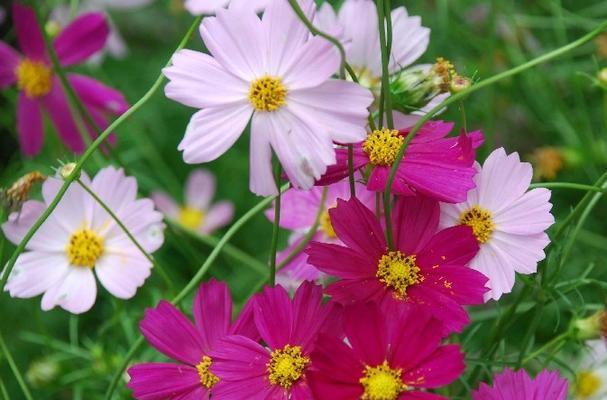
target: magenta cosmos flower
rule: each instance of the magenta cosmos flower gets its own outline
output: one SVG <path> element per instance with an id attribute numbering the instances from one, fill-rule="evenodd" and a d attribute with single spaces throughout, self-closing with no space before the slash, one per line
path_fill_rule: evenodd
<path id="1" fill-rule="evenodd" d="M 319 331 L 331 331 L 335 334 L 339 328 L 339 307 L 331 303 L 322 305 L 322 288 L 309 282 L 304 282 L 295 293 L 294 299 L 290 300 L 286 290 L 280 286 L 266 289 L 253 300 L 255 323 L 264 345 L 244 336 L 230 336 L 223 340 L 222 345 L 212 352 L 213 364 L 210 370 L 221 379 L 213 391 L 213 400 L 269 399 L 309 400 L 311 396 L 305 374 L 310 364 L 310 356 Z"/>
<path id="2" fill-rule="evenodd" d="M 350 199 L 350 190 L 348 178 L 325 187 L 327 188 L 314 187 L 309 190 L 289 189 L 282 197 L 280 227 L 292 231 L 288 247 L 278 254 L 278 262 L 284 260 L 300 244 L 302 239 L 313 226 L 321 206 L 322 194 L 326 188 L 327 192 L 318 229 L 312 240 L 320 242 L 341 244 L 332 226 L 328 211 L 337 205 L 337 199 Z M 277 275 L 277 281 L 286 286 L 298 286 L 304 280 L 317 280 L 321 275 L 320 271 L 307 262 L 307 255 L 303 252 L 299 252 Z M 369 208 L 375 207 L 375 193 L 368 191 L 363 184 L 355 183 L 357 199 Z M 265 214 L 270 221 L 274 221 L 274 209 L 270 209 Z"/>
<path id="3" fill-rule="evenodd" d="M 388 249 L 381 226 L 373 212 L 356 199 L 338 200 L 337 207 L 329 211 L 332 224 L 337 236 L 346 246 L 324 243 L 312 242 L 306 251 L 309 256 L 308 262 L 323 272 L 342 279 L 328 286 L 327 291 L 333 300 L 344 305 L 360 302 L 375 301 L 388 313 L 401 309 L 425 309 L 445 324 L 445 333 L 460 331 L 470 320 L 462 305 L 482 304 L 487 279 L 484 275 L 466 266 L 478 251 L 478 245 L 470 227 L 460 226 L 437 231 L 440 212 L 438 203 L 430 199 L 418 197 L 397 199 L 392 215 L 395 250 Z"/>
<path id="4" fill-rule="evenodd" d="M 54 74 L 33 10 L 15 3 L 13 7 L 13 18 L 18 42 L 23 55 L 19 54 L 5 43 L 0 42 L 0 89 L 16 83 L 19 92 L 17 107 L 17 127 L 22 151 L 29 156 L 37 154 L 42 147 L 44 132 L 43 113 L 48 114 L 61 139 L 71 151 L 82 152 L 85 147 L 84 141 L 72 116 L 59 79 Z M 109 31 L 103 13 L 89 13 L 81 16 L 59 33 L 52 43 L 63 68 L 83 62 L 104 46 Z M 121 93 L 91 78 L 79 74 L 69 73 L 67 78 L 82 102 L 100 128 L 104 129 L 108 124 L 108 115 L 118 115 L 127 110 L 128 106 Z M 89 128 L 89 133 L 94 136 L 93 130 Z"/>
<path id="5" fill-rule="evenodd" d="M 538 262 L 545 258 L 544 249 L 551 240 L 544 231 L 554 223 L 554 218 L 550 212 L 552 206 L 549 201 L 551 194 L 550 190 L 542 188 L 527 191 L 532 179 L 532 168 L 530 163 L 521 162 L 517 153 L 508 154 L 501 148 L 493 151 L 486 160 L 482 168 L 476 166 L 478 173 L 475 178 L 477 187 L 469 192 L 466 200 L 457 204 L 442 204 L 441 226 L 446 227 L 463 224 L 472 227 L 480 246 L 479 252 L 470 263 L 471 267 L 481 272 L 489 278 L 488 286 L 491 290 L 485 295 L 486 299 L 499 299 L 503 293 L 510 293 L 515 281 L 515 272 L 530 274 L 536 272 Z"/>
<path id="6" fill-rule="evenodd" d="M 474 166 L 475 150 L 483 141 L 483 135 L 480 131 L 449 138 L 444 137 L 452 130 L 453 124 L 440 121 L 430 121 L 423 126 L 408 146 L 398 169 L 392 188 L 393 193 L 404 196 L 420 194 L 445 202 L 459 202 L 465 200 L 468 191 L 476 186 L 473 179 L 476 172 Z M 410 127 L 402 130 L 379 129 L 369 133 L 365 140 L 354 145 L 354 170 L 362 170 L 369 169 L 367 188 L 372 191 L 384 191 L 392 166 L 405 138 L 411 131 Z M 329 167 L 326 175 L 316 184 L 325 185 L 348 176 L 348 150 L 343 148 L 337 150 L 337 164 Z"/>
<path id="7" fill-rule="evenodd" d="M 232 220 L 234 213 L 234 207 L 232 203 L 228 201 L 221 201 L 211 205 L 212 200 L 216 189 L 216 180 L 212 173 L 206 170 L 199 169 L 192 171 L 187 179 L 184 193 L 185 197 L 185 201 L 183 205 L 179 205 L 164 192 L 154 192 L 151 196 L 159 210 L 160 210 L 169 218 L 176 221 L 183 226 L 187 228 L 203 234 L 210 234 L 216 230 L 226 225 Z"/>
<path id="8" fill-rule="evenodd" d="M 228 7 L 238 9 L 242 9 L 247 7 L 257 12 L 262 11 L 269 0 L 185 0 L 184 6 L 192 15 L 215 14 L 220 9 Z"/>
<path id="9" fill-rule="evenodd" d="M 520 370 L 515 372 L 507 368 L 505 371 L 494 376 L 493 388 L 482 382 L 479 389 L 472 393 L 472 400 L 500 400 L 504 399 L 513 400 L 564 400 L 567 398 L 568 386 L 567 380 L 559 376 L 558 372 L 551 372 L 544 370 L 537 375 L 535 379 L 531 379 L 525 370 Z"/>
<path id="10" fill-rule="evenodd" d="M 449 384 L 462 374 L 465 368 L 463 356 L 458 345 L 441 345 L 441 323 L 425 312 L 421 312 L 386 315 L 373 302 L 347 307 L 344 313 L 344 328 L 348 343 L 340 338 L 320 335 L 312 355 L 312 366 L 307 375 L 315 400 L 349 400 L 353 399 L 376 400 L 437 400 L 446 398 L 424 390 L 436 388 Z"/>
<path id="11" fill-rule="evenodd" d="M 110 293 L 121 299 L 131 299 L 150 274 L 152 265 L 103 207 L 79 185 L 72 184 L 56 208 L 28 242 L 25 252 L 19 256 L 5 288 L 12 297 L 29 298 L 42 294 L 42 309 L 46 311 L 59 306 L 72 313 L 81 313 L 89 310 L 95 302 L 97 290 L 95 276 Z M 107 167 L 98 172 L 92 181 L 83 173 L 81 179 L 118 217 L 146 252 L 151 253 L 157 250 L 164 241 L 163 233 L 162 214 L 154 210 L 153 202 L 149 199 L 137 199 L 137 183 L 134 177 L 126 177 L 122 169 Z M 24 204 L 21 213 L 12 213 L 2 229 L 8 240 L 16 244 L 20 242 L 33 224 L 53 200 L 63 183 L 62 179 L 48 178 L 42 186 L 43 201 L 31 200 Z"/>
<path id="12" fill-rule="evenodd" d="M 326 170 L 327 165 L 336 163 L 333 142 L 352 143 L 364 139 L 366 119 L 373 96 L 368 90 L 356 84 L 331 78 L 340 66 L 340 58 L 334 46 L 322 37 L 311 37 L 308 30 L 294 13 L 286 0 L 275 0 L 270 3 L 261 20 L 252 10 L 220 9 L 216 17 L 204 18 L 200 29 L 203 40 L 212 56 L 190 50 L 182 50 L 173 56 L 173 65 L 163 71 L 170 81 L 165 90 L 168 97 L 186 105 L 202 109 L 192 117 L 180 146 L 186 163 L 202 163 L 214 160 L 234 144 L 251 120 L 250 171 L 250 188 L 255 194 L 268 195 L 279 193 L 273 178 L 271 161 L 273 148 L 293 185 L 299 188 L 309 188 Z M 314 1 L 301 0 L 302 7 L 310 19 L 314 12 Z"/>
<path id="13" fill-rule="evenodd" d="M 144 318 L 140 324 L 140 330 L 150 344 L 160 352 L 179 363 L 156 362 L 133 365 L 128 371 L 130 380 L 127 386 L 132 389 L 134 398 L 141 400 L 192 400 L 207 399 L 220 379 L 209 370 L 215 361 L 209 356 L 213 350 L 222 346 L 221 339 L 229 335 L 236 334 L 254 338 L 258 337 L 253 321 L 252 310 L 247 304 L 237 320 L 232 324 L 232 303 L 227 284 L 211 280 L 200 287 L 193 301 L 194 326 L 174 305 L 162 300 L 156 308 L 146 310 Z"/>

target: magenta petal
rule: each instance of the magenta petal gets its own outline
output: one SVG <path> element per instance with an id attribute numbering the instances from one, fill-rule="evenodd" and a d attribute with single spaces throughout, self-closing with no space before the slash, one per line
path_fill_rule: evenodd
<path id="1" fill-rule="evenodd" d="M 426 278 L 425 284 L 433 286 L 434 289 L 456 300 L 459 304 L 470 305 L 484 304 L 484 295 L 489 289 L 484 285 L 488 282 L 488 278 L 481 273 L 471 268 L 458 265 L 442 265 L 438 268 L 429 270 L 427 274 L 425 274 Z"/>
<path id="2" fill-rule="evenodd" d="M 137 364 L 128 369 L 128 373 L 131 379 L 127 385 L 133 392 L 133 397 L 138 400 L 163 400 L 190 393 L 195 391 L 201 387 L 200 380 L 197 370 L 190 366 L 168 363 L 145 363 L 143 364 Z"/>
<path id="3" fill-rule="evenodd" d="M 256 325 L 263 340 L 272 349 L 283 348 L 285 345 L 290 344 L 292 332 L 293 318 L 293 312 L 288 294 L 282 286 L 266 287 L 261 295 L 257 296 L 255 300 L 254 307 Z"/>
<path id="4" fill-rule="evenodd" d="M 387 182 L 390 172 L 390 168 L 383 166 L 374 166 L 368 179 L 367 185 L 367 189 L 371 191 L 379 192 L 383 191 L 386 187 Z"/>
<path id="5" fill-rule="evenodd" d="M 108 113 L 118 115 L 124 113 L 128 108 L 128 104 L 121 92 L 109 87 L 94 79 L 86 76 L 72 73 L 68 75 L 68 80 L 80 98 L 87 106 L 95 109 L 100 112 Z"/>
<path id="6" fill-rule="evenodd" d="M 54 78 L 51 92 L 44 98 L 43 103 L 60 137 L 66 146 L 72 151 L 76 153 L 80 153 L 84 151 L 85 146 L 82 138 L 73 118 L 64 93 L 58 78 Z"/>
<path id="7" fill-rule="evenodd" d="M 392 216 L 395 243 L 398 249 L 408 255 L 417 254 L 425 246 L 435 233 L 439 224 L 440 210 L 439 203 L 431 199 L 419 196 L 415 197 L 398 197 L 394 209 Z"/>
<path id="8" fill-rule="evenodd" d="M 375 276 L 377 265 L 377 260 L 370 258 L 366 258 L 349 248 L 334 244 L 312 242 L 305 251 L 309 256 L 308 263 L 314 266 L 323 272 L 345 279 L 361 279 Z"/>
<path id="9" fill-rule="evenodd" d="M 193 313 L 197 330 L 204 345 L 203 350 L 208 353 L 215 345 L 218 341 L 227 335 L 230 326 L 232 314 L 232 303 L 229 291 L 226 284 L 213 279 L 208 282 L 201 285 L 195 297 L 193 305 Z"/>
<path id="10" fill-rule="evenodd" d="M 476 256 L 479 249 L 478 243 L 469 226 L 460 225 L 454 227 L 448 228 L 441 231 L 436 234 L 432 238 L 418 254 L 417 261 L 419 266 L 428 267 L 437 265 L 450 264 L 465 265 Z"/>
<path id="11" fill-rule="evenodd" d="M 293 301 L 293 328 L 291 338 L 291 342 L 302 347 L 305 353 L 310 352 L 319 332 L 323 329 L 329 327 L 339 316 L 340 307 L 333 303 L 323 304 L 323 291 L 322 286 L 305 281 L 300 286 L 295 293 Z"/>
<path id="12" fill-rule="evenodd" d="M 29 7 L 23 6 L 14 1 L 12 10 L 14 23 L 19 47 L 25 56 L 28 58 L 36 60 L 45 60 L 47 59 L 44 41 L 42 34 L 38 26 L 34 10 Z"/>
<path id="13" fill-rule="evenodd" d="M 256 341 L 260 340 L 260 336 L 256 326 L 255 327 L 254 312 L 254 298 L 250 298 L 245 305 L 241 311 L 239 315 L 232 325 L 229 330 L 229 335 L 239 335 L 247 337 Z"/>
<path id="14" fill-rule="evenodd" d="M 330 295 L 333 300 L 343 305 L 350 305 L 359 302 L 373 301 L 380 302 L 387 293 L 386 288 L 376 277 L 366 279 L 359 279 L 351 280 L 347 279 L 338 281 L 330 284 L 326 289 L 326 293 Z"/>
<path id="15" fill-rule="evenodd" d="M 243 336 L 233 335 L 221 340 L 219 344 L 210 355 L 213 360 L 210 370 L 222 380 L 230 383 L 249 380 L 254 380 L 257 378 L 265 378 L 267 373 L 267 365 L 270 360 L 270 354 L 264 347 L 252 340 Z"/>
<path id="16" fill-rule="evenodd" d="M 397 400 L 449 400 L 445 397 L 437 394 L 427 392 L 415 391 L 409 391 L 402 394 Z"/>
<path id="17" fill-rule="evenodd" d="M 393 316 L 394 320 L 390 327 L 391 343 L 391 353 L 388 361 L 393 365 L 404 370 L 411 370 L 431 355 L 438 347 L 443 337 L 441 330 L 441 322 L 433 318 L 428 312 L 415 312 L 420 310 L 413 308 L 406 312 L 402 313 L 400 317 Z"/>
<path id="18" fill-rule="evenodd" d="M 358 305 L 349 307 L 344 312 L 344 327 L 346 335 L 355 353 L 368 365 L 379 365 L 386 359 L 388 348 L 388 335 L 387 328 L 384 317 L 376 304 L 372 303 Z"/>
<path id="19" fill-rule="evenodd" d="M 155 309 L 146 309 L 143 320 L 140 323 L 140 329 L 143 334 L 151 345 L 161 352 L 169 357 L 187 364 L 196 365 L 200 362 L 204 354 L 203 349 L 203 343 L 199 334 L 189 320 L 173 305 L 163 300 L 159 304 Z"/>
<path id="20" fill-rule="evenodd" d="M 57 55 L 62 66 L 68 66 L 82 62 L 103 48 L 109 34 L 109 27 L 105 17 L 102 13 L 96 12 L 84 14 L 77 18 L 71 23 L 63 29 L 55 39 L 53 43 Z"/>
<path id="21" fill-rule="evenodd" d="M 44 134 L 43 129 L 42 113 L 40 107 L 40 103 L 36 100 L 28 98 L 25 93 L 21 92 L 18 97 L 17 112 L 17 130 L 22 151 L 25 155 L 30 156 L 36 155 L 40 150 L 42 146 Z"/>
<path id="22" fill-rule="evenodd" d="M 458 345 L 446 345 L 440 347 L 429 356 L 427 360 L 423 362 L 414 369 L 403 374 L 403 381 L 408 385 L 416 387 L 433 388 L 448 385 L 460 376 L 463 372 L 465 368 L 464 357 Z M 423 378 L 421 385 L 419 378 Z"/>
<path id="23" fill-rule="evenodd" d="M 3 42 L 0 42 L 0 88 L 4 88 L 13 84 L 16 82 L 16 77 L 15 70 L 18 65 L 20 61 L 20 56 L 14 49 Z"/>

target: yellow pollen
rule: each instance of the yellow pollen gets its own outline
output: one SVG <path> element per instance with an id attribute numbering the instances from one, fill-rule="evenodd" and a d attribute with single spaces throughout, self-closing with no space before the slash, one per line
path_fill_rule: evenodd
<path id="1" fill-rule="evenodd" d="M 473 206 L 473 207 L 463 212 L 460 216 L 459 223 L 464 225 L 468 225 L 472 228 L 478 242 L 482 244 L 487 242 L 491 236 L 495 228 L 491 213 L 488 211 L 478 206 Z"/>
<path id="2" fill-rule="evenodd" d="M 388 363 L 389 362 L 385 361 L 377 367 L 365 366 L 364 377 L 359 380 L 365 390 L 361 400 L 396 400 L 402 392 L 409 389 L 401 380 L 402 369 L 391 369 Z"/>
<path id="3" fill-rule="evenodd" d="M 602 386 L 602 381 L 598 375 L 590 371 L 582 371 L 577 374 L 576 381 L 576 387 L 575 392 L 577 397 L 584 398 L 590 397 L 596 394 Z"/>
<path id="4" fill-rule="evenodd" d="M 327 237 L 332 238 L 336 238 L 337 236 L 333 227 L 331 221 L 328 208 L 327 210 L 325 210 L 321 216 L 320 223 L 321 230 L 324 232 Z"/>
<path id="5" fill-rule="evenodd" d="M 370 160 L 373 165 L 388 166 L 392 165 L 404 141 L 404 137 L 400 135 L 398 130 L 385 129 L 375 130 L 369 134 L 362 146 L 363 151 L 368 155 Z"/>
<path id="6" fill-rule="evenodd" d="M 207 356 L 203 356 L 201 362 L 198 364 L 196 366 L 200 379 L 201 384 L 208 389 L 211 389 L 214 385 L 218 383 L 220 379 L 215 375 L 209 371 L 209 369 L 212 363 L 212 359 Z"/>
<path id="7" fill-rule="evenodd" d="M 422 282 L 424 279 L 420 272 L 420 268 L 416 265 L 416 255 L 406 256 L 399 251 L 391 251 L 382 256 L 378 263 L 378 268 L 376 273 L 376 277 L 389 288 L 394 289 L 396 297 L 400 298 L 404 298 L 408 287 Z"/>
<path id="8" fill-rule="evenodd" d="M 28 98 L 39 98 L 44 96 L 50 92 L 52 85 L 52 69 L 42 62 L 25 59 L 16 67 L 15 71 L 17 78 L 17 85 L 20 90 L 24 91 Z"/>
<path id="9" fill-rule="evenodd" d="M 275 350 L 271 353 L 271 359 L 267 366 L 268 367 L 269 379 L 270 383 L 274 385 L 279 385 L 286 389 L 290 389 L 293 384 L 303 375 L 305 369 L 310 361 L 309 357 L 302 354 L 300 346 L 294 346 L 286 345 L 284 348 Z"/>
<path id="10" fill-rule="evenodd" d="M 274 111 L 286 104 L 287 90 L 280 78 L 268 76 L 266 75 L 252 82 L 249 90 L 248 99 L 255 109 L 257 111 Z"/>
<path id="11" fill-rule="evenodd" d="M 66 247 L 66 254 L 71 265 L 93 268 L 99 258 L 103 254 L 104 248 L 104 244 L 103 239 L 91 230 L 84 228 L 73 233 L 67 246 Z"/>
<path id="12" fill-rule="evenodd" d="M 204 219 L 204 214 L 201 210 L 187 206 L 180 209 L 178 217 L 178 222 L 182 225 L 190 229 L 194 230 L 199 228 L 201 224 Z"/>

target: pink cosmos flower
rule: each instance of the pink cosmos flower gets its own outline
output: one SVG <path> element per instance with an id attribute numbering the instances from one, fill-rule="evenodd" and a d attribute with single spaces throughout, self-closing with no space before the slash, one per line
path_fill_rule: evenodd
<path id="1" fill-rule="evenodd" d="M 324 243 L 312 242 L 306 251 L 309 256 L 308 262 L 327 274 L 337 276 L 340 280 L 328 286 L 327 291 L 334 301 L 345 305 L 359 302 L 376 301 L 388 313 L 401 309 L 427 310 L 439 320 L 444 322 L 445 334 L 455 331 L 459 332 L 470 320 L 462 305 L 482 304 L 487 278 L 466 265 L 477 254 L 478 246 L 469 226 L 459 226 L 436 232 L 440 213 L 438 203 L 428 198 L 416 197 L 407 198 L 402 197 L 397 199 L 392 215 L 395 250 L 388 249 L 381 226 L 374 213 L 355 198 L 348 201 L 338 200 L 337 207 L 329 211 L 332 224 L 337 236 L 346 246 Z"/>
<path id="2" fill-rule="evenodd" d="M 458 345 L 441 345 L 441 323 L 424 312 L 420 312 L 388 315 L 381 313 L 377 305 L 370 303 L 348 307 L 344 313 L 344 327 L 348 344 L 339 338 L 321 335 L 312 354 L 312 366 L 307 375 L 315 400 L 379 399 L 384 400 L 438 400 L 447 398 L 425 391 L 449 384 L 460 376 L 465 367 L 463 356 Z"/>
<path id="3" fill-rule="evenodd" d="M 72 184 L 56 208 L 28 243 L 25 252 L 19 256 L 5 288 L 12 297 L 29 298 L 43 294 L 41 308 L 46 311 L 58 306 L 74 314 L 87 312 L 94 304 L 97 292 L 95 274 L 103 286 L 113 295 L 122 299 L 131 299 L 150 274 L 152 265 L 109 214 L 79 184 Z M 108 167 L 101 170 L 92 181 L 83 173 L 81 179 L 119 218 L 147 253 L 157 251 L 164 241 L 163 234 L 162 214 L 154 210 L 153 202 L 149 199 L 137 199 L 137 183 L 134 177 L 126 177 L 122 169 Z M 17 245 L 32 225 L 52 201 L 63 183 L 62 179 L 48 178 L 42 185 L 43 201 L 31 200 L 24 204 L 20 214 L 16 212 L 11 214 L 8 221 L 1 226 L 6 238 Z"/>
<path id="4" fill-rule="evenodd" d="M 541 188 L 527 191 L 532 178 L 532 165 L 521 161 L 517 152 L 507 155 L 504 149 L 500 148 L 492 152 L 485 162 L 482 169 L 477 163 L 478 173 L 474 179 L 477 187 L 469 192 L 466 200 L 458 204 L 441 204 L 441 226 L 446 227 L 463 224 L 472 227 L 480 246 L 479 252 L 470 263 L 471 267 L 481 272 L 489 278 L 488 286 L 491 290 L 485 295 L 486 299 L 499 299 L 503 293 L 509 293 L 514 285 L 515 271 L 524 274 L 536 273 L 538 262 L 545 258 L 544 249 L 550 240 L 544 231 L 554 223 L 554 218 L 551 214 L 550 190 Z"/>
<path id="5" fill-rule="evenodd" d="M 280 286 L 266 289 L 253 300 L 255 323 L 264 345 L 244 336 L 229 336 L 212 352 L 213 364 L 210 370 L 221 379 L 213 391 L 213 400 L 268 399 L 309 400 L 311 396 L 305 374 L 310 364 L 310 356 L 317 336 L 320 331 L 331 331 L 339 327 L 338 308 L 334 303 L 322 305 L 322 287 L 304 281 L 295 294 L 294 299 L 290 300 L 286 290 Z"/>
<path id="6" fill-rule="evenodd" d="M 140 330 L 151 345 L 169 358 L 174 359 L 177 363 L 158 362 L 137 364 L 128 369 L 128 373 L 131 378 L 127 386 L 132 389 L 134 398 L 138 400 L 189 400 L 208 399 L 220 380 L 210 369 L 216 362 L 210 355 L 213 350 L 222 346 L 221 340 L 228 335 L 236 334 L 255 339 L 259 337 L 253 322 L 252 308 L 248 305 L 242 310 L 236 321 L 232 323 L 232 303 L 227 284 L 212 280 L 201 285 L 193 301 L 194 326 L 174 305 L 162 300 L 156 308 L 146 310 L 144 318 L 140 324 Z"/>
<path id="7" fill-rule="evenodd" d="M 247 7 L 257 12 L 259 12 L 263 10 L 268 2 L 268 0 L 185 0 L 184 6 L 192 15 L 204 15 L 215 14 L 220 9 L 228 7 L 238 9 L 242 9 Z"/>
<path id="8" fill-rule="evenodd" d="M 43 112 L 49 116 L 62 140 L 71 151 L 82 152 L 86 147 L 69 109 L 67 100 L 58 78 L 54 74 L 33 9 L 13 3 L 13 18 L 19 45 L 24 55 L 19 54 L 5 43 L 0 42 L 0 88 L 16 84 L 20 91 L 17 103 L 17 129 L 22 150 L 27 155 L 32 156 L 40 151 L 43 141 Z M 102 13 L 89 13 L 81 16 L 59 33 L 52 42 L 62 67 L 69 67 L 84 61 L 104 46 L 108 33 L 108 26 Z M 79 74 L 69 73 L 68 80 L 99 127 L 103 129 L 108 125 L 107 118 L 111 115 L 118 115 L 126 111 L 128 105 L 120 92 L 108 87 L 93 79 Z M 93 130 L 89 129 L 90 135 L 94 136 Z"/>
<path id="9" fill-rule="evenodd" d="M 445 138 L 454 124 L 441 121 L 430 121 L 424 125 L 410 143 L 400 164 L 392 188 L 392 192 L 401 196 L 424 195 L 444 202 L 459 202 L 465 200 L 468 191 L 476 186 L 473 179 L 476 172 L 474 165 L 475 150 L 483 143 L 483 134 L 479 131 L 472 132 L 468 135 L 462 134 L 458 137 Z M 371 132 L 365 140 L 354 145 L 354 170 L 370 169 L 367 186 L 370 191 L 384 191 L 392 165 L 405 138 L 412 129 L 407 128 L 399 130 L 382 129 Z M 343 148 L 337 150 L 337 163 L 329 167 L 326 174 L 316 183 L 322 186 L 348 176 L 348 150 Z"/>
<path id="10" fill-rule="evenodd" d="M 228 224 L 232 220 L 234 213 L 234 208 L 232 203 L 228 201 L 221 201 L 211 206 L 211 202 L 215 193 L 216 183 L 215 178 L 211 172 L 202 169 L 198 169 L 191 172 L 186 182 L 185 191 L 185 204 L 180 206 L 164 192 L 154 192 L 151 196 L 155 203 L 158 209 L 164 213 L 166 217 L 176 221 L 183 226 L 187 228 L 207 235 Z"/>
<path id="11" fill-rule="evenodd" d="M 173 56 L 173 65 L 163 71 L 170 81 L 165 90 L 167 96 L 186 105 L 203 109 L 192 117 L 180 146 L 186 163 L 203 163 L 216 159 L 231 147 L 251 120 L 250 187 L 253 192 L 260 195 L 278 194 L 272 173 L 271 158 L 274 150 L 287 175 L 295 187 L 307 189 L 326 171 L 326 166 L 335 163 L 335 152 L 332 142 L 351 143 L 364 139 L 366 119 L 373 96 L 368 90 L 354 83 L 330 78 L 339 69 L 340 59 L 334 45 L 320 37 L 310 37 L 309 32 L 294 13 L 286 0 L 275 0 L 270 3 L 261 20 L 252 10 L 219 9 L 216 17 L 208 17 L 203 20 L 200 31 L 204 42 L 212 56 L 190 50 L 182 50 Z M 309 18 L 314 12 L 314 1 L 301 0 L 302 6 Z"/>
<path id="12" fill-rule="evenodd" d="M 550 372 L 544 369 L 535 379 L 531 379 L 526 370 L 520 370 L 515 372 L 507 368 L 505 371 L 494 376 L 493 388 L 482 382 L 479 389 L 472 393 L 472 400 L 500 400 L 504 399 L 513 400 L 563 400 L 567 399 L 568 384 L 567 380 L 559 376 L 558 372 Z"/>
<path id="13" fill-rule="evenodd" d="M 321 205 L 322 195 L 324 188 L 314 187 L 309 190 L 290 189 L 282 196 L 280 227 L 292 231 L 287 248 L 278 254 L 277 260 L 279 263 L 291 254 L 306 234 L 313 226 Z M 312 240 L 320 242 L 341 244 L 333 229 L 329 215 L 328 210 L 336 206 L 338 198 L 346 200 L 350 198 L 350 191 L 348 178 L 325 187 L 327 192 L 318 230 Z M 320 271 L 308 263 L 306 254 L 301 252 L 282 268 L 277 275 L 277 281 L 285 286 L 298 286 L 304 280 L 316 281 L 321 275 Z M 375 193 L 368 191 L 364 185 L 356 183 L 356 194 L 358 199 L 369 208 L 375 209 Z M 270 221 L 274 221 L 274 209 L 270 209 L 265 214 Z"/>

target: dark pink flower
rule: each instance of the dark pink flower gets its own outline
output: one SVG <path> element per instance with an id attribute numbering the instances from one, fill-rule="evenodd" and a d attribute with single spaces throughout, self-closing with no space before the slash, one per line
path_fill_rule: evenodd
<path id="1" fill-rule="evenodd" d="M 558 372 L 551 372 L 544 370 L 537 375 L 535 379 L 531 379 L 526 370 L 520 370 L 516 372 L 510 369 L 506 369 L 505 371 L 494 376 L 493 388 L 482 382 L 479 389 L 472 393 L 472 400 L 500 400 L 504 399 L 513 400 L 564 400 L 567 398 L 568 386 L 567 380 L 559 376 Z"/>
<path id="2" fill-rule="evenodd" d="M 441 121 L 430 121 L 424 125 L 410 143 L 398 168 L 392 189 L 392 193 L 403 196 L 410 196 L 421 194 L 443 202 L 455 203 L 463 201 L 467 198 L 467 191 L 475 187 L 473 178 L 476 173 L 474 166 L 475 149 L 483 143 L 483 134 L 479 131 L 472 132 L 468 135 L 462 134 L 458 137 L 445 137 L 451 130 L 454 124 Z M 368 189 L 374 191 L 384 191 L 392 165 L 405 137 L 409 134 L 411 127 L 400 130 L 381 129 L 371 132 L 364 141 L 354 144 L 354 169 L 359 170 L 369 167 L 370 171 L 367 184 Z M 316 184 L 323 186 L 341 179 L 348 175 L 348 149 L 338 149 L 336 155 L 338 161 L 335 165 L 328 167 L 327 172 Z"/>
<path id="3" fill-rule="evenodd" d="M 32 156 L 40 151 L 43 141 L 43 113 L 48 114 L 61 139 L 72 152 L 83 152 L 85 145 L 70 111 L 67 99 L 58 77 L 53 73 L 51 63 L 46 51 L 42 34 L 37 24 L 33 9 L 14 3 L 13 8 L 13 18 L 19 46 L 23 54 L 20 54 L 5 43 L 0 42 L 0 88 L 16 84 L 20 92 L 17 103 L 17 129 L 22 150 L 27 155 Z M 68 67 L 82 62 L 104 47 L 109 31 L 108 25 L 102 13 L 88 13 L 79 17 L 59 33 L 53 42 L 61 66 Z M 100 128 L 104 129 L 108 126 L 107 115 L 119 115 L 129 107 L 121 93 L 100 83 L 93 79 L 79 74 L 69 73 L 67 78 L 82 102 Z M 90 135 L 94 136 L 93 128 L 89 127 Z"/>
<path id="4" fill-rule="evenodd" d="M 437 388 L 449 384 L 461 375 L 465 367 L 462 353 L 458 345 L 441 345 L 441 324 L 426 312 L 413 312 L 387 316 L 381 313 L 379 307 L 371 302 L 348 307 L 344 313 L 344 328 L 348 344 L 340 338 L 320 335 L 312 355 L 312 366 L 307 375 L 314 399 L 323 400 L 380 399 L 385 400 L 437 400 L 446 398 L 421 390 Z"/>
<path id="5" fill-rule="evenodd" d="M 228 335 L 237 334 L 257 339 L 258 335 L 254 325 L 252 309 L 249 305 L 245 306 L 238 319 L 232 324 L 232 303 L 227 286 L 223 283 L 212 280 L 201 285 L 193 303 L 194 325 L 174 306 L 164 300 L 155 308 L 146 310 L 144 319 L 140 322 L 140 328 L 147 341 L 160 352 L 179 363 L 169 363 L 159 362 L 138 364 L 128 369 L 128 373 L 131 379 L 127 386 L 133 390 L 133 397 L 139 400 L 169 400 L 208 399 L 210 391 L 218 382 L 218 377 L 209 371 L 214 361 L 209 354 L 220 345 L 220 340 Z"/>
<path id="6" fill-rule="evenodd" d="M 310 365 L 310 356 L 319 331 L 338 332 L 340 325 L 340 307 L 332 303 L 322 305 L 322 287 L 305 281 L 297 290 L 291 301 L 285 289 L 280 286 L 266 289 L 253 300 L 255 323 L 264 345 L 247 337 L 235 335 L 226 337 L 212 354 L 213 364 L 211 371 L 221 379 L 213 391 L 213 400 L 273 399 L 309 400 L 311 396 L 305 374 Z"/>
<path id="7" fill-rule="evenodd" d="M 392 215 L 395 250 L 389 250 L 381 226 L 373 212 L 356 199 L 337 201 L 337 207 L 329 211 L 332 224 L 337 236 L 347 246 L 312 242 L 306 251 L 309 256 L 308 262 L 323 272 L 342 278 L 326 289 L 334 301 L 346 305 L 358 302 L 376 301 L 388 313 L 402 308 L 426 309 L 439 320 L 444 321 L 445 333 L 460 331 L 470 320 L 462 305 L 482 304 L 488 278 L 465 265 L 476 255 L 479 248 L 471 228 L 467 226 L 457 226 L 437 232 L 440 212 L 438 202 L 422 197 L 398 197 Z"/>

